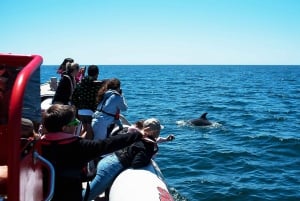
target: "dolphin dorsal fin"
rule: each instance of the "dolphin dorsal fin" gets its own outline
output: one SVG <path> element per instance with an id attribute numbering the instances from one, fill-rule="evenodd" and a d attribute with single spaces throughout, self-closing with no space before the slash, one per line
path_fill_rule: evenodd
<path id="1" fill-rule="evenodd" d="M 203 113 L 200 118 L 203 119 L 207 119 L 206 116 L 208 113 L 206 112 L 207 113 Z"/>

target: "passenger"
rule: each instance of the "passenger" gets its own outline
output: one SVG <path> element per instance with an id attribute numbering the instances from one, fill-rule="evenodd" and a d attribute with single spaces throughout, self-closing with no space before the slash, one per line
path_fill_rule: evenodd
<path id="1" fill-rule="evenodd" d="M 74 59 L 70 58 L 65 58 L 64 60 L 57 70 L 57 73 L 63 75 L 64 72 L 66 72 L 66 67 L 67 63 L 73 63 L 74 61 Z"/>
<path id="2" fill-rule="evenodd" d="M 138 120 L 140 121 L 136 121 L 133 125 L 125 127 L 124 130 L 121 131 L 117 131 L 115 128 L 113 131 L 114 134 L 112 135 L 123 134 L 127 132 L 131 132 L 137 130 L 135 129 L 142 130 L 143 128 L 143 124 L 145 120 Z M 175 136 L 172 134 L 168 135 L 167 137 L 163 137 L 159 136 L 156 140 L 157 143 L 161 143 L 171 141 L 175 139 Z M 162 124 L 161 127 L 162 128 L 163 128 Z"/>
<path id="3" fill-rule="evenodd" d="M 97 172 L 95 178 L 91 181 L 90 186 L 90 191 L 88 195 L 88 200 L 92 200 L 104 192 L 112 183 L 115 178 L 119 173 L 127 168 L 131 167 L 135 169 L 143 167 L 149 164 L 154 154 L 158 151 L 158 147 L 156 141 L 160 134 L 161 126 L 159 120 L 154 118 L 150 118 L 143 122 L 143 128 L 139 131 L 144 134 L 144 138 L 125 148 L 117 151 L 112 154 L 106 156 L 100 160 L 97 166 Z M 83 190 L 83 195 L 86 195 L 86 190 Z M 122 136 L 121 134 L 116 136 Z"/>
<path id="4" fill-rule="evenodd" d="M 72 95 L 72 94 L 76 85 L 75 78 L 75 76 L 79 70 L 79 65 L 76 63 L 67 63 L 66 65 L 66 69 L 65 73 L 64 71 L 60 80 L 53 99 L 52 102 L 52 104 L 62 104 L 67 105 L 72 103 L 70 103 Z"/>
<path id="5" fill-rule="evenodd" d="M 175 139 L 175 136 L 172 134 L 171 134 L 166 137 L 162 137 L 160 136 L 155 139 L 156 141 L 156 143 L 160 143 L 167 142 L 171 141 Z M 129 127 L 129 131 L 131 131 L 132 132 L 134 128 L 135 127 L 139 129 L 143 129 L 143 126 L 144 120 L 139 120 L 141 121 L 137 121 L 133 126 L 134 127 Z M 161 126 L 161 130 L 163 128 L 162 124 Z"/>
<path id="6" fill-rule="evenodd" d="M 35 139 L 39 138 L 38 137 L 35 133 L 34 130 L 34 126 L 33 122 L 29 119 L 25 118 L 22 118 L 21 121 L 21 136 L 20 134 L 21 142 L 21 150 L 23 150 L 28 143 L 28 139 L 29 141 Z M 8 166 L 6 165 L 0 165 L 0 195 L 3 190 L 2 188 L 6 189 L 6 185 L 8 177 Z"/>
<path id="7" fill-rule="evenodd" d="M 86 67 L 81 67 L 75 77 L 75 81 L 77 84 L 81 82 L 81 81 L 84 77 Z"/>
<path id="8" fill-rule="evenodd" d="M 88 68 L 88 76 L 84 77 L 81 82 L 77 85 L 73 93 L 72 98 L 72 102 L 76 107 L 78 111 L 78 117 L 81 122 L 82 122 L 83 126 L 83 131 L 82 129 L 83 137 L 84 137 L 88 139 L 93 139 L 93 131 L 91 126 L 92 118 L 93 113 L 96 111 L 97 105 L 96 99 L 97 93 L 101 86 L 104 82 L 100 82 L 96 81 L 98 77 L 99 73 L 99 69 L 98 66 L 94 65 L 90 65 Z"/>
<path id="9" fill-rule="evenodd" d="M 97 99 L 99 102 L 96 112 L 93 114 L 92 125 L 93 130 L 94 134 L 94 139 L 103 139 L 107 138 L 111 130 L 107 131 L 116 123 L 122 129 L 122 125 L 119 118 L 120 111 L 126 111 L 128 107 L 125 98 L 122 94 L 122 89 L 120 88 L 121 84 L 117 78 L 113 78 L 108 81 L 107 86 L 107 91 L 102 88 L 98 91 Z"/>
<path id="10" fill-rule="evenodd" d="M 81 170 L 87 162 L 104 154 L 107 154 L 125 147 L 142 138 L 142 134 L 137 132 L 124 135 L 118 135 L 102 141 L 89 140 L 74 136 L 74 132 L 79 122 L 75 117 L 75 111 L 74 107 L 68 105 L 54 104 L 44 113 L 43 120 L 43 126 L 47 133 L 41 137 L 41 141 L 42 155 L 54 165 L 55 173 L 55 185 L 54 196 L 52 200 L 56 201 L 57 200 L 61 201 L 63 200 L 82 201 L 82 189 Z M 47 178 L 43 178 L 46 185 L 47 183 Z M 47 186 L 45 185 L 45 191 L 47 191 Z"/>
<path id="11" fill-rule="evenodd" d="M 34 122 L 31 120 L 26 118 L 22 118 L 21 121 L 21 139 L 20 137 L 21 149 L 22 156 L 21 158 L 28 153 L 29 153 L 29 150 L 33 148 L 32 145 L 32 141 L 40 139 L 40 135 L 36 132 L 35 131 Z"/>
<path id="12" fill-rule="evenodd" d="M 34 128 L 33 122 L 29 119 L 25 118 L 22 118 L 21 121 L 21 138 L 33 138 L 35 137 Z"/>

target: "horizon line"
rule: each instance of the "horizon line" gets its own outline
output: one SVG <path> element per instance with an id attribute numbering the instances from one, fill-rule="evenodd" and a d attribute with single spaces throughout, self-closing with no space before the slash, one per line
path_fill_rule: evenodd
<path id="1" fill-rule="evenodd" d="M 300 64 L 78 64 L 81 66 L 95 65 L 104 66 L 300 66 Z M 45 66 L 58 65 L 58 66 L 61 64 L 41 64 Z"/>

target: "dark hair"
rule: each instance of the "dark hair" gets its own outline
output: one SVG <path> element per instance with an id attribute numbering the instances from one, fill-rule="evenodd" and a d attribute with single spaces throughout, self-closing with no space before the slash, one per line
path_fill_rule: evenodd
<path id="1" fill-rule="evenodd" d="M 67 63 L 73 63 L 74 61 L 74 59 L 70 58 L 65 58 L 64 60 L 59 67 L 57 71 L 58 73 L 62 73 L 66 71 L 66 67 Z"/>
<path id="2" fill-rule="evenodd" d="M 47 132 L 60 132 L 62 131 L 62 127 L 66 125 L 74 119 L 75 115 L 75 108 L 69 105 L 55 104 L 53 104 L 50 108 L 49 107 L 43 115 L 43 125 Z"/>
<path id="3" fill-rule="evenodd" d="M 97 104 L 101 102 L 106 91 L 107 91 L 107 87 L 109 80 L 104 80 L 102 85 L 98 91 L 97 94 L 96 98 L 96 102 Z"/>
<path id="4" fill-rule="evenodd" d="M 74 59 L 70 58 L 65 58 L 61 65 L 66 65 L 68 63 L 73 63 L 74 61 Z"/>
<path id="5" fill-rule="evenodd" d="M 100 89 L 98 90 L 96 100 L 97 104 L 101 102 L 103 98 L 106 91 L 109 90 L 115 90 L 119 92 L 121 95 L 120 90 L 120 84 L 121 86 L 120 80 L 116 78 L 111 78 L 113 79 L 106 80 Z"/>
<path id="6" fill-rule="evenodd" d="M 115 90 L 120 89 L 121 84 L 120 80 L 116 78 L 111 78 L 113 79 L 110 79 L 107 85 L 107 89 Z"/>
<path id="7" fill-rule="evenodd" d="M 99 73 L 99 69 L 97 65 L 90 65 L 88 68 L 88 75 L 93 77 L 94 76 L 98 75 Z"/>

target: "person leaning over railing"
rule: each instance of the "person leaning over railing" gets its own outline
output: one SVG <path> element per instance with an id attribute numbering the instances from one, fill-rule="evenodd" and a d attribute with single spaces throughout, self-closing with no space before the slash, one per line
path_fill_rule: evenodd
<path id="1" fill-rule="evenodd" d="M 122 124 L 119 118 L 121 111 L 126 111 L 128 107 L 123 92 L 122 94 L 121 84 L 120 80 L 116 78 L 113 78 L 107 81 L 106 89 L 102 87 L 98 90 L 97 99 L 98 105 L 92 119 L 92 126 L 94 135 L 94 139 L 104 139 L 108 137 L 111 131 L 110 129 L 115 123 L 122 129 Z"/>
<path id="2" fill-rule="evenodd" d="M 98 162 L 97 169 L 97 173 L 95 177 L 90 184 L 90 191 L 86 190 L 83 190 L 83 194 L 87 200 L 92 200 L 101 194 L 110 186 L 117 175 L 125 169 L 130 167 L 135 169 L 143 167 L 149 164 L 152 158 L 158 151 L 157 141 L 156 141 L 160 134 L 161 125 L 158 119 L 154 118 L 150 118 L 142 122 L 142 126 L 136 125 L 136 127 L 130 128 L 128 129 L 127 133 L 133 132 L 135 131 L 143 133 L 144 138 L 138 141 L 127 147 L 117 151 L 112 154 L 107 155 Z"/>
<path id="3" fill-rule="evenodd" d="M 79 123 L 75 116 L 75 111 L 74 107 L 68 105 L 54 104 L 44 113 L 42 124 L 46 133 L 41 138 L 42 156 L 48 160 L 53 164 L 55 171 L 55 185 L 54 196 L 52 200 L 56 201 L 57 200 L 61 201 L 63 200 L 82 201 L 82 170 L 86 163 L 102 155 L 118 150 L 131 144 L 141 139 L 143 136 L 140 132 L 128 133 L 129 134 L 115 136 L 104 140 L 88 140 L 74 135 L 74 131 Z M 47 178 L 44 178 L 45 184 L 47 184 Z M 48 189 L 44 189 L 45 192 Z"/>

